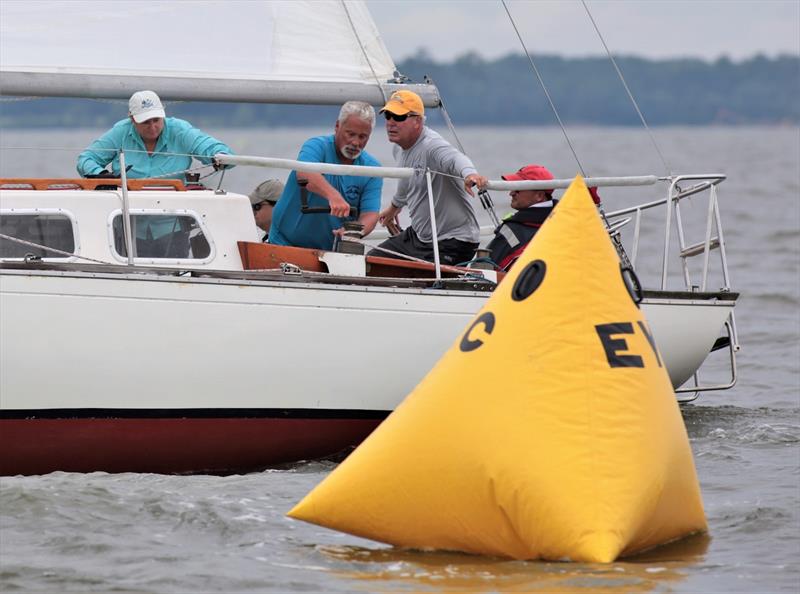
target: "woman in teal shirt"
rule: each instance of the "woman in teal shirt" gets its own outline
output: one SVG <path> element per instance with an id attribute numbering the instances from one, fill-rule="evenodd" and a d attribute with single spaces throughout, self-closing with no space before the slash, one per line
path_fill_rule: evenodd
<path id="1" fill-rule="evenodd" d="M 107 165 L 111 162 L 113 177 L 120 177 L 118 150 L 124 150 L 128 178 L 165 178 L 185 180 L 184 172 L 190 168 L 193 157 L 205 164 L 216 164 L 213 157 L 217 154 L 234 154 L 227 145 L 195 128 L 187 121 L 171 117 L 167 118 L 159 96 L 152 91 L 138 91 L 129 99 L 129 117 L 116 123 L 109 131 L 95 141 L 78 156 L 77 169 L 81 176 L 95 176 L 104 172 Z"/>

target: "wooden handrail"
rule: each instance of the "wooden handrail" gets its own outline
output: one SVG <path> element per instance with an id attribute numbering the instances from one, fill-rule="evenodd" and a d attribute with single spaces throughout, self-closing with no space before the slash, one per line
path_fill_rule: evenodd
<path id="1" fill-rule="evenodd" d="M 244 270 L 277 269 L 285 262 L 293 264 L 306 271 L 319 272 L 328 272 L 327 267 L 319 258 L 321 251 L 316 249 L 294 247 L 266 243 L 239 241 L 238 246 Z M 433 278 L 435 274 L 434 263 L 412 261 L 376 256 L 366 256 L 367 277 L 414 278 Z M 480 271 L 462 267 L 444 265 L 441 272 L 445 278 L 453 278 Z M 499 283 L 506 273 L 501 271 L 496 274 Z"/>
<path id="2" fill-rule="evenodd" d="M 100 186 L 121 186 L 121 180 L 117 178 L 66 178 L 62 179 L 56 178 L 0 178 L 0 189 L 15 190 L 95 190 Z M 182 180 L 174 179 L 128 179 L 128 190 L 142 190 L 151 189 L 183 191 L 187 190 Z"/>

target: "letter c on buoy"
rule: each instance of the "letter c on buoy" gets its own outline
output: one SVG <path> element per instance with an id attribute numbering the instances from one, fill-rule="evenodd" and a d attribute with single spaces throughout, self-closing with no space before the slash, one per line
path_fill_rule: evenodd
<path id="1" fill-rule="evenodd" d="M 459 347 L 462 352 L 467 352 L 472 351 L 482 346 L 484 340 L 478 339 L 470 339 L 470 335 L 474 328 L 480 324 L 484 325 L 486 335 L 487 334 L 491 334 L 494 328 L 495 322 L 495 318 L 494 314 L 490 312 L 486 312 L 477 318 L 470 326 L 464 334 L 460 343 Z"/>

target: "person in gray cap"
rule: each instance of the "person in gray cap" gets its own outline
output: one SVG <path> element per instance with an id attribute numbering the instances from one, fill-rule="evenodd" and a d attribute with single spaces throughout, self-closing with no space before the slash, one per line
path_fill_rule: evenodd
<path id="1" fill-rule="evenodd" d="M 272 212 L 275 205 L 283 193 L 284 188 L 284 184 L 280 181 L 276 179 L 270 179 L 261 183 L 248 195 L 251 203 L 256 224 L 265 234 L 262 241 L 268 241 L 269 230 L 272 220 Z"/>

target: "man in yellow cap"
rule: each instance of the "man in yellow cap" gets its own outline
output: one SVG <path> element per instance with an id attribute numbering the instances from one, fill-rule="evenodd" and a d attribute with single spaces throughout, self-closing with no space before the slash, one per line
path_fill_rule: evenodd
<path id="1" fill-rule="evenodd" d="M 385 116 L 388 139 L 395 144 L 394 154 L 399 166 L 414 168 L 422 172 L 428 169 L 445 175 L 434 175 L 432 182 L 440 259 L 444 264 L 457 264 L 471 260 L 479 242 L 479 228 L 472 199 L 474 185 L 483 190 L 488 180 L 479 174 L 470 159 L 453 147 L 436 132 L 425 126 L 424 106 L 420 97 L 411 91 L 402 90 L 392 94 L 381 111 Z M 390 206 L 380 213 L 379 220 L 394 235 L 371 251 L 370 255 L 398 257 L 381 249 L 433 261 L 433 242 L 426 176 L 422 173 L 400 181 Z M 405 205 L 409 210 L 411 226 L 400 232 L 397 217 Z"/>

